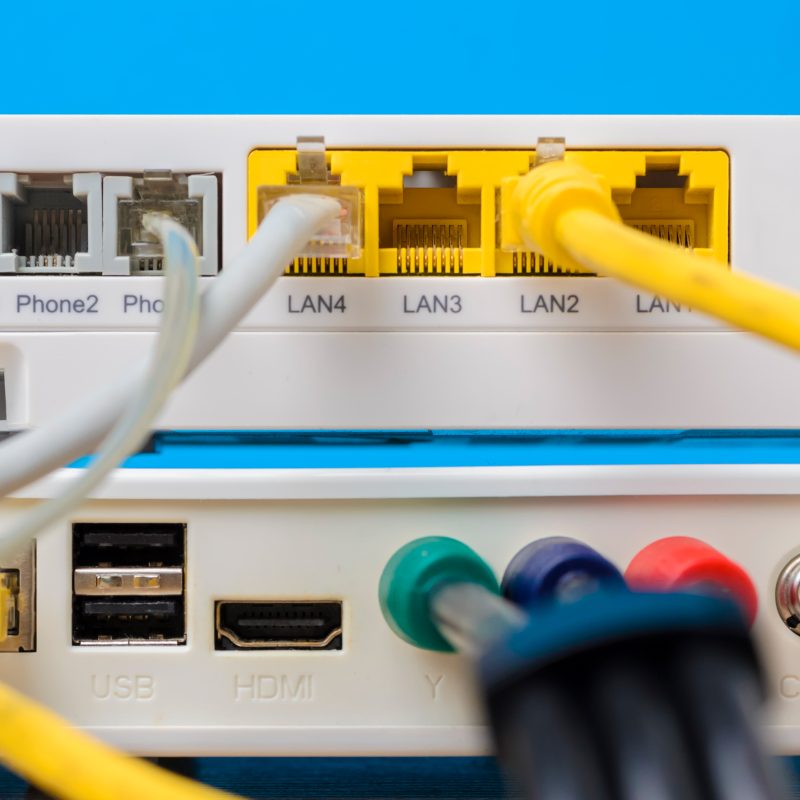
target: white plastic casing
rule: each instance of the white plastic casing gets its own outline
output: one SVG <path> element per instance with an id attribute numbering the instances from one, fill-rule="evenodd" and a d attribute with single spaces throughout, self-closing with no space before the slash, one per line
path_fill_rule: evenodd
<path id="1" fill-rule="evenodd" d="M 285 277 L 209 360 L 175 395 L 158 424 L 165 428 L 582 428 L 793 427 L 800 424 L 800 376 L 795 357 L 777 346 L 728 329 L 690 311 L 653 308 L 652 298 L 602 278 L 337 278 Z M 221 174 L 222 268 L 230 268 L 246 243 L 247 155 L 255 147 L 294 147 L 297 135 L 323 134 L 329 147 L 532 147 L 541 135 L 563 135 L 572 148 L 725 148 L 731 155 L 731 254 L 736 267 L 798 291 L 795 232 L 800 212 L 800 164 L 795 156 L 800 119 L 791 117 L 336 117 L 58 117 L 59 147 L 53 147 L 53 123 L 47 117 L 8 117 L 0 124 L 0 170 L 11 172 L 89 172 L 132 174 L 149 168 Z M 0 276 L 0 331 L 4 331 L 0 367 L 6 374 L 10 427 L 33 425 L 129 368 L 148 351 L 159 316 L 153 305 L 162 290 L 159 276 L 45 277 Z M 565 305 L 577 312 L 529 313 L 538 295 L 574 296 Z M 421 296 L 450 297 L 448 313 L 426 313 Z M 345 298 L 329 313 L 317 298 Z"/>
<path id="2" fill-rule="evenodd" d="M 561 535 L 583 538 L 623 568 L 638 550 L 656 538 L 679 534 L 701 537 L 747 568 L 758 590 L 760 605 L 754 631 L 765 655 L 772 706 L 768 722 L 776 751 L 800 753 L 800 638 L 785 627 L 776 610 L 773 587 L 782 566 L 800 552 L 796 521 L 800 518 L 800 466 L 677 466 L 343 469 L 122 471 L 72 519 L 79 521 L 167 521 L 187 523 L 188 644 L 180 647 L 71 646 L 70 523 L 59 524 L 38 538 L 37 652 L 0 654 L 2 679 L 108 740 L 140 754 L 457 755 L 486 753 L 490 747 L 466 662 L 458 656 L 421 651 L 401 641 L 386 625 L 378 605 L 378 580 L 388 558 L 403 544 L 422 535 L 454 535 L 471 545 L 501 574 L 511 557 L 528 542 L 542 536 Z M 342 600 L 344 604 L 344 646 L 341 652 L 222 652 L 214 650 L 214 600 Z M 66 471 L 0 507 L 0 526 L 30 498 L 49 494 L 72 476 Z"/>

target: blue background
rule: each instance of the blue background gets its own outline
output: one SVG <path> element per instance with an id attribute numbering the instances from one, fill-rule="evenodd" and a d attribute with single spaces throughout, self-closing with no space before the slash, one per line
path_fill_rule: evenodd
<path id="1" fill-rule="evenodd" d="M 5 58 L 0 113 L 410 113 L 800 113 L 797 79 L 800 72 L 800 3 L 794 0 L 753 4 L 735 0 L 672 0 L 668 3 L 630 1 L 514 2 L 499 0 L 488 3 L 366 0 L 350 2 L 231 0 L 221 3 L 138 0 L 114 3 L 1 0 L 0 20 Z"/>

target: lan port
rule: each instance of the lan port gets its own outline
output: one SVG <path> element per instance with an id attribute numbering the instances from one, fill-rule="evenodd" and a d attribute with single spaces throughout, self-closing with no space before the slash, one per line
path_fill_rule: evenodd
<path id="1" fill-rule="evenodd" d="M 711 198 L 708 192 L 688 191 L 687 176 L 679 174 L 678 165 L 648 165 L 645 174 L 637 177 L 635 190 L 627 195 L 618 195 L 615 191 L 615 200 L 626 224 L 637 229 L 687 248 L 707 248 L 711 246 L 709 229 Z"/>
<path id="2" fill-rule="evenodd" d="M 467 251 L 480 249 L 481 211 L 480 198 L 476 196 L 459 196 L 455 176 L 448 176 L 443 169 L 425 167 L 404 178 L 402 191 L 381 190 L 379 213 L 379 245 L 382 250 L 393 250 L 397 274 L 464 274 L 472 271 Z"/>

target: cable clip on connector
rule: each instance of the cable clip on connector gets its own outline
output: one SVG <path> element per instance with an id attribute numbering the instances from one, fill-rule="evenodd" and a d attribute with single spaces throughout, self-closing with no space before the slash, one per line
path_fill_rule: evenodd
<path id="1" fill-rule="evenodd" d="M 297 159 L 297 174 L 288 176 L 286 182 L 303 184 L 324 183 L 339 183 L 331 175 L 327 166 L 326 147 L 324 136 L 298 136 L 296 141 Z"/>
<path id="2" fill-rule="evenodd" d="M 538 137 L 535 154 L 534 168 L 553 161 L 560 161 L 564 160 L 566 146 L 564 137 Z"/>

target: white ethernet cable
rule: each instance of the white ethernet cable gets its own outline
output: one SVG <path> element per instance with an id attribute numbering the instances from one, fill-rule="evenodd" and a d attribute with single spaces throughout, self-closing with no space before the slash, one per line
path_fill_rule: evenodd
<path id="1" fill-rule="evenodd" d="M 200 322 L 193 350 L 184 376 L 188 374 L 208 356 L 271 286 L 312 236 L 340 213 L 340 204 L 331 198 L 310 194 L 285 197 L 273 206 L 240 256 L 224 269 L 201 298 Z M 0 498 L 93 450 L 108 432 L 144 379 L 145 365 L 138 369 L 134 369 L 126 379 L 116 382 L 38 428 L 12 437 L 0 447 Z"/>
<path id="2" fill-rule="evenodd" d="M 138 449 L 146 439 L 152 424 L 175 386 L 185 373 L 195 343 L 200 313 L 200 302 L 197 247 L 190 234 L 174 220 L 163 215 L 147 214 L 143 221 L 146 229 L 158 236 L 163 245 L 165 266 L 164 311 L 157 340 L 144 378 L 136 387 L 122 413 L 100 446 L 89 466 L 60 493 L 22 514 L 0 533 L 0 552 L 7 552 L 67 514 L 84 500 L 120 462 Z"/>

